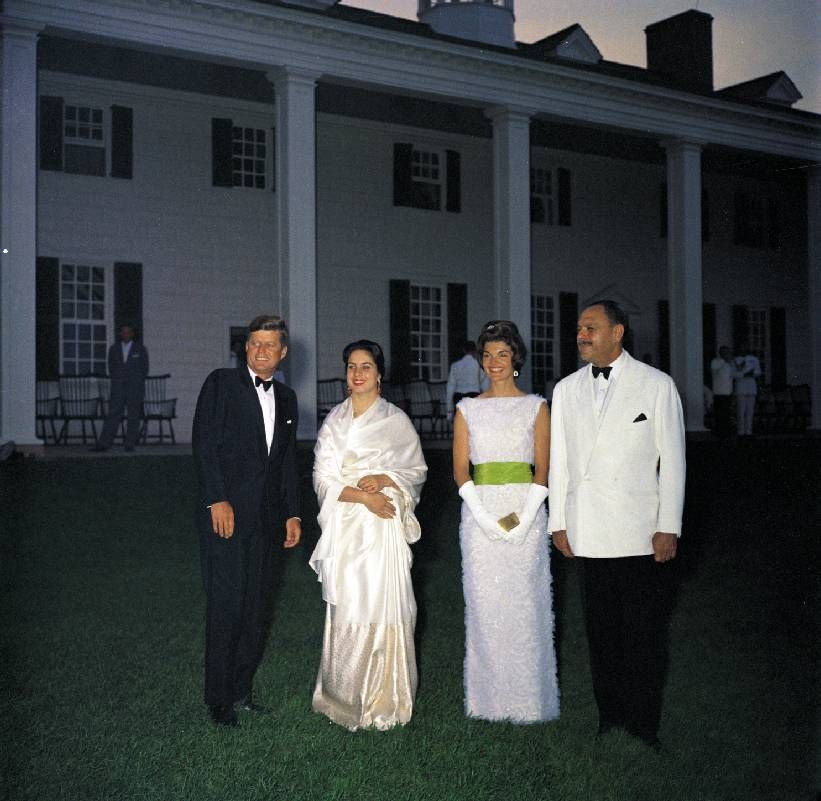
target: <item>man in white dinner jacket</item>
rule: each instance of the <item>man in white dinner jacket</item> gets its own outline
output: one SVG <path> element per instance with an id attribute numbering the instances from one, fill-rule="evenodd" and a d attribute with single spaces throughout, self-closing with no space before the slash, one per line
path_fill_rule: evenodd
<path id="1" fill-rule="evenodd" d="M 622 347 L 627 318 L 615 301 L 601 300 L 582 310 L 577 327 L 577 348 L 587 365 L 558 383 L 552 397 L 549 484 L 549 526 L 555 546 L 568 558 L 579 557 L 593 688 L 599 712 L 599 737 L 616 728 L 623 728 L 657 751 L 666 658 L 666 634 L 672 577 L 668 562 L 675 557 L 681 529 L 685 479 L 685 440 L 682 407 L 674 382 L 668 375 L 631 357 Z"/>

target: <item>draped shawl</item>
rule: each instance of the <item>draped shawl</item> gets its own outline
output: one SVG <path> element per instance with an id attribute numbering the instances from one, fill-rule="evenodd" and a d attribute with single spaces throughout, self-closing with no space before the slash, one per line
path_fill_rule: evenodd
<path id="1" fill-rule="evenodd" d="M 407 544 L 419 540 L 421 531 L 414 513 L 427 471 L 418 435 L 406 414 L 385 399 L 379 398 L 359 417 L 354 418 L 351 400 L 347 399 L 329 413 L 319 433 L 315 449 L 313 482 L 320 506 L 318 518 L 322 534 L 309 561 L 322 583 L 324 601 L 335 605 L 341 602 L 346 591 L 367 595 L 367 588 L 346 586 L 345 564 L 352 559 L 368 559 L 369 544 L 391 538 L 396 548 L 403 547 L 409 564 L 411 556 Z M 338 501 L 345 486 L 355 487 L 360 478 L 371 474 L 385 474 L 391 478 L 398 488 L 388 487 L 380 491 L 396 506 L 396 513 L 392 519 L 380 519 L 363 504 Z M 373 616 L 384 616 L 386 610 L 378 599 L 363 597 L 360 602 L 346 604 L 351 614 L 361 619 L 354 622 L 374 622 Z M 402 617 L 401 612 L 396 609 L 396 617 Z"/>

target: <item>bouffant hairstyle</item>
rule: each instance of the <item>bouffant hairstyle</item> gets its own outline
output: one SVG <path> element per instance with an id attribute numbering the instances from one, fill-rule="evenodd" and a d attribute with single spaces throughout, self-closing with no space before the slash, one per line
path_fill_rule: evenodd
<path id="1" fill-rule="evenodd" d="M 284 347 L 288 345 L 288 329 L 286 321 L 277 315 L 259 315 L 250 322 L 248 327 L 249 335 L 256 331 L 280 331 L 280 344 Z"/>
<path id="2" fill-rule="evenodd" d="M 526 346 L 515 323 L 507 320 L 493 320 L 484 325 L 478 339 L 478 349 L 481 355 L 487 343 L 501 341 L 505 343 L 511 350 L 513 366 L 515 370 L 521 370 L 525 362 L 527 354 Z"/>
<path id="3" fill-rule="evenodd" d="M 384 353 L 380 345 L 372 340 L 362 339 L 350 343 L 343 349 L 343 362 L 346 366 L 352 353 L 357 350 L 363 350 L 369 353 L 372 357 L 376 365 L 377 370 L 380 377 L 385 376 L 385 360 Z"/>

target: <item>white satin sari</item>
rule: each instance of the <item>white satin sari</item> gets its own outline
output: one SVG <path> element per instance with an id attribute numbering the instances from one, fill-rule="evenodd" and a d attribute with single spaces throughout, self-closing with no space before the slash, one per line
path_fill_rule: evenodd
<path id="1" fill-rule="evenodd" d="M 334 408 L 326 418 L 316 442 L 313 481 L 320 505 L 318 521 L 323 532 L 308 563 L 317 572 L 327 606 L 322 656 L 312 703 L 313 709 L 348 729 L 369 728 L 385 729 L 410 721 L 417 685 L 414 637 L 416 606 L 410 575 L 412 556 L 409 544 L 418 540 L 421 532 L 414 512 L 427 471 L 418 436 L 406 414 L 380 397 L 360 417 L 353 418 L 350 398 Z M 387 474 L 399 488 L 382 489 L 398 510 L 392 519 L 380 519 L 360 503 L 340 502 L 339 495 L 346 486 L 355 486 L 364 475 Z"/>

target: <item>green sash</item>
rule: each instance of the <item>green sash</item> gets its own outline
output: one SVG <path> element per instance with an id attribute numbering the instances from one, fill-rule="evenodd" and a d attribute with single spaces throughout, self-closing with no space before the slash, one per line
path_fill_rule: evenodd
<path id="1" fill-rule="evenodd" d="M 497 485 L 519 483 L 531 483 L 533 478 L 530 465 L 522 462 L 491 462 L 474 465 L 473 480 L 476 485 Z"/>

